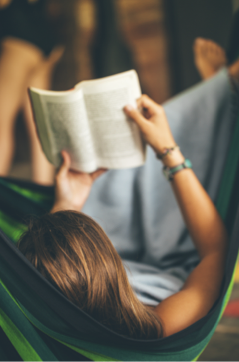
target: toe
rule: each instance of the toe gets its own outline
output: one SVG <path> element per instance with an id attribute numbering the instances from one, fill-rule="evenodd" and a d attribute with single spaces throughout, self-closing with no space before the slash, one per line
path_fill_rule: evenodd
<path id="1" fill-rule="evenodd" d="M 204 45 L 205 44 L 205 40 L 206 39 L 202 38 L 199 37 L 195 39 L 193 45 L 193 47 L 195 51 L 199 51 Z"/>

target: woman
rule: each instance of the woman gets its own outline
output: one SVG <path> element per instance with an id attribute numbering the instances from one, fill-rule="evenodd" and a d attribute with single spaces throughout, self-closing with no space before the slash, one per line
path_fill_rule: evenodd
<path id="1" fill-rule="evenodd" d="M 125 107 L 125 112 L 139 127 L 145 140 L 153 149 L 164 166 L 164 170 L 171 184 L 186 224 L 200 257 L 200 262 L 192 272 L 179 292 L 167 298 L 154 308 L 142 304 L 134 294 L 127 279 L 126 274 L 119 256 L 111 243 L 101 228 L 85 215 L 79 213 L 89 195 L 93 181 L 105 171 L 99 170 L 91 174 L 76 173 L 70 170 L 70 157 L 66 152 L 62 151 L 63 163 L 56 177 L 55 202 L 50 214 L 38 220 L 32 222 L 29 229 L 19 242 L 19 248 L 32 264 L 48 279 L 53 283 L 71 300 L 82 309 L 107 326 L 122 334 L 136 338 L 153 338 L 169 336 L 187 327 L 207 314 L 218 297 L 223 275 L 227 246 L 227 235 L 223 224 L 211 200 L 199 182 L 191 168 L 190 162 L 186 161 L 176 144 L 169 127 L 163 108 L 146 96 L 142 96 L 138 101 L 138 108 L 142 110 L 142 114 L 137 110 L 129 106 Z"/>

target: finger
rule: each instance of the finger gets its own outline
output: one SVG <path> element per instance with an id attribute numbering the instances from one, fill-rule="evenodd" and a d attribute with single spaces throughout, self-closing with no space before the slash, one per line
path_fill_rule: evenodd
<path id="1" fill-rule="evenodd" d="M 103 174 L 107 171 L 109 170 L 106 169 L 99 169 L 90 174 L 93 180 L 93 181 Z"/>
<path id="2" fill-rule="evenodd" d="M 63 158 L 62 164 L 58 172 L 58 176 L 64 177 L 65 176 L 66 176 L 70 168 L 71 162 L 71 160 L 69 154 L 64 150 L 61 151 L 62 160 Z"/>
<path id="3" fill-rule="evenodd" d="M 142 132 L 144 132 L 145 127 L 147 127 L 148 120 L 135 108 L 134 108 L 130 105 L 128 105 L 124 107 L 124 110 L 127 115 L 128 116 L 135 121 L 135 122 L 139 127 Z"/>
<path id="4" fill-rule="evenodd" d="M 137 100 L 137 104 L 138 108 L 145 108 L 150 116 L 152 116 L 157 113 L 158 113 L 161 107 L 149 97 L 147 95 L 143 95 Z"/>

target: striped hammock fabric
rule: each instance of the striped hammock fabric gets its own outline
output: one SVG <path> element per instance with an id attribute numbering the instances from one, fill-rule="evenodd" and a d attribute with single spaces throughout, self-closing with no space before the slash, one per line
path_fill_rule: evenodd
<path id="1" fill-rule="evenodd" d="M 225 275 L 220 296 L 208 315 L 186 329 L 172 336 L 159 340 L 136 340 L 123 337 L 105 327 L 75 306 L 46 280 L 25 258 L 17 249 L 14 244 L 26 227 L 26 221 L 29 215 L 41 215 L 50 210 L 54 195 L 53 188 L 40 186 L 31 183 L 5 178 L 0 178 L 0 318 L 0 360 L 53 361 L 57 360 L 130 361 L 155 361 L 196 360 L 207 345 L 212 336 L 229 299 L 233 284 L 233 276 L 237 260 L 239 241 L 239 194 L 238 190 L 239 174 L 238 162 L 239 158 L 239 120 L 238 118 L 229 149 L 216 205 L 227 226 L 230 237 L 230 242 Z"/>

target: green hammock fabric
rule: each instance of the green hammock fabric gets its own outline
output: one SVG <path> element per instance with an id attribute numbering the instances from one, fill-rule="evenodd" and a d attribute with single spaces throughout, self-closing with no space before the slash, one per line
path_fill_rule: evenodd
<path id="1" fill-rule="evenodd" d="M 160 361 L 175 360 L 196 360 L 208 343 L 213 334 L 219 320 L 229 299 L 233 284 L 233 275 L 238 249 L 239 227 L 236 231 L 228 230 L 232 237 L 225 279 L 220 298 L 206 317 L 183 331 L 162 340 L 154 341 L 136 341 L 118 336 L 119 342 L 115 342 L 117 338 L 104 327 L 93 321 L 79 310 L 55 289 L 52 298 L 58 293 L 61 304 L 59 308 L 57 298 L 53 304 L 49 304 L 47 293 L 54 289 L 32 266 L 19 256 L 15 255 L 16 251 L 11 249 L 9 244 L 6 252 L 15 256 L 8 262 L 1 257 L 3 250 L 0 243 L 0 331 L 0 337 L 6 338 L 6 343 L 10 341 L 13 351 L 17 355 L 18 359 L 39 361 L 44 360 L 90 360 L 97 361 L 120 360 L 124 361 L 137 360 L 156 360 Z M 20 220 L 19 215 L 35 214 L 40 215 L 50 209 L 53 201 L 53 188 L 39 187 L 30 183 L 24 183 L 14 180 L 1 178 L 0 183 L 0 205 L 3 205 L 0 215 L 0 227 L 7 237 L 15 242 L 26 228 L 24 222 Z M 216 204 L 221 215 L 225 219 L 235 203 L 232 191 L 237 181 L 239 154 L 238 138 L 239 134 L 239 120 L 238 118 L 230 147 Z M 44 285 L 46 289 L 46 294 L 39 296 L 31 280 L 36 276 L 39 280 L 40 286 Z M 27 268 L 26 279 L 22 279 L 14 269 L 18 259 L 22 269 Z M 79 319 L 78 328 L 68 321 L 71 309 Z M 3 343 L 0 343 L 0 360 L 8 359 Z M 0 240 L 4 239 L 4 235 L 0 233 Z M 14 214 L 9 210 L 17 210 Z M 110 340 L 111 333 L 114 339 Z M 64 315 L 66 310 L 69 315 Z"/>
<path id="2" fill-rule="evenodd" d="M 239 157 L 239 149 L 238 145 L 239 135 L 239 121 L 237 121 L 234 132 L 233 139 L 230 146 L 227 157 L 227 161 L 224 168 L 224 171 L 218 195 L 217 197 L 216 206 L 222 218 L 225 220 L 230 200 L 231 194 L 235 179 Z"/>

